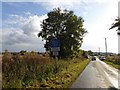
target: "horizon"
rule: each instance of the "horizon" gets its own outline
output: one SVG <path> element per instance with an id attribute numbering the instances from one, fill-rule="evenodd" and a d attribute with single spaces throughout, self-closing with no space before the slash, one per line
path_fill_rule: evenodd
<path id="1" fill-rule="evenodd" d="M 19 53 L 21 51 L 32 52 L 32 51 L 23 50 L 17 51 L 10 51 L 6 50 L 11 53 Z M 91 51 L 94 53 L 99 53 L 104 54 L 107 52 L 101 52 L 97 51 L 99 52 L 95 52 Z M 33 52 L 46 53 L 46 50 L 45 52 L 39 51 L 33 51 Z M 118 53 L 109 52 L 106 53 L 110 54 L 116 54 Z M 5 51 L 5 50 L 1 52 L 0 53 L 4 53 Z M 80 50 L 82 50 L 81 48 Z M 85 50 L 84 49 L 84 51 L 85 51 Z M 89 50 L 88 49 L 88 51 L 89 51 Z M 86 50 L 86 52 L 87 52 L 87 51 Z"/>

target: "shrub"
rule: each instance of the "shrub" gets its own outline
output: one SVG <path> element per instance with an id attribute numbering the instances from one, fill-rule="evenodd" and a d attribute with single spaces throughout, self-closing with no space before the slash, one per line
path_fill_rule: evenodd
<path id="1" fill-rule="evenodd" d="M 114 56 L 109 56 L 107 59 L 107 61 L 112 62 L 112 63 L 120 65 L 120 56 L 116 56 L 118 55 Z"/>

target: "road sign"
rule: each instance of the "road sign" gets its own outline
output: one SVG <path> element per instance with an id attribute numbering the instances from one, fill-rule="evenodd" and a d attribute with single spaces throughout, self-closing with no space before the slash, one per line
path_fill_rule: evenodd
<path id="1" fill-rule="evenodd" d="M 53 47 L 60 47 L 60 40 L 58 39 L 52 39 L 50 42 L 50 46 Z"/>
<path id="2" fill-rule="evenodd" d="M 54 56 L 58 56 L 59 54 L 59 52 L 55 51 L 53 53 Z"/>
<path id="3" fill-rule="evenodd" d="M 55 52 L 53 51 L 60 51 L 60 47 L 53 47 L 52 46 L 51 51 Z"/>
<path id="4" fill-rule="evenodd" d="M 59 55 L 60 47 L 60 40 L 58 39 L 52 39 L 50 42 L 51 51 L 53 52 L 53 55 L 57 57 Z"/>

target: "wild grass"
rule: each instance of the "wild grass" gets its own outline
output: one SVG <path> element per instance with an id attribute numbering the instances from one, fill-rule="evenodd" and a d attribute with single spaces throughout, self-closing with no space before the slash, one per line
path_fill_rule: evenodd
<path id="1" fill-rule="evenodd" d="M 104 61 L 106 63 L 113 66 L 114 67 L 120 70 L 120 65 L 116 64 L 112 63 L 114 62 Z"/>
<path id="2" fill-rule="evenodd" d="M 73 60 L 58 60 L 57 62 L 53 59 L 52 59 L 48 56 L 43 56 L 39 54 L 35 53 L 27 53 L 23 55 L 18 54 L 14 55 L 13 55 L 9 53 L 5 53 L 2 58 L 2 87 L 5 88 L 62 88 L 69 87 L 73 81 L 82 71 L 89 62 L 89 60 L 85 60 L 82 58 L 77 59 Z"/>
<path id="3" fill-rule="evenodd" d="M 103 62 L 107 62 L 105 63 L 109 64 L 118 69 L 120 69 L 120 56 L 118 55 L 113 55 L 115 56 L 110 56 Z"/>

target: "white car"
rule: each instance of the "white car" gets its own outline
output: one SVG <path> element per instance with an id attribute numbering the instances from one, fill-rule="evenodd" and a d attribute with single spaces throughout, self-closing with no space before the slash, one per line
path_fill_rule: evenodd
<path id="1" fill-rule="evenodd" d="M 105 56 L 101 56 L 100 59 L 101 60 L 105 60 L 107 58 Z"/>

